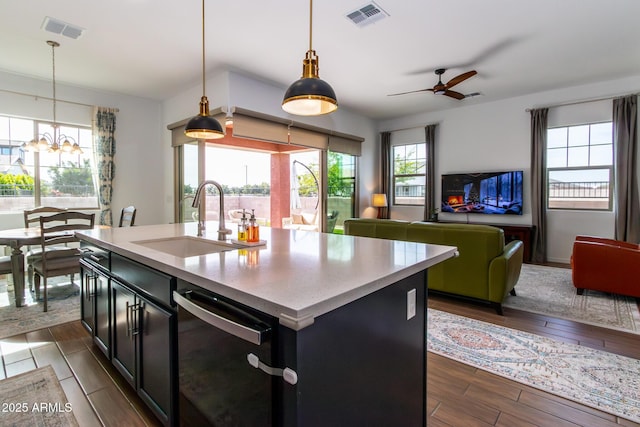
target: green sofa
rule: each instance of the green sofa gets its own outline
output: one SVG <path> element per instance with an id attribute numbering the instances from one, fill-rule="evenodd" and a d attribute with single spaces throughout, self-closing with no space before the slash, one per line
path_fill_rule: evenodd
<path id="1" fill-rule="evenodd" d="M 522 266 L 524 249 L 522 241 L 512 241 L 505 245 L 504 232 L 500 228 L 484 225 L 425 222 L 413 222 L 398 220 L 370 219 L 360 219 L 352 218 L 344 221 L 344 234 L 350 235 L 456 246 L 460 256 L 445 261 L 430 268 L 428 272 L 428 290 L 486 302 L 492 304 L 498 313 L 502 315 L 502 302 L 508 293 L 515 295 L 514 287 L 518 280 Z"/>

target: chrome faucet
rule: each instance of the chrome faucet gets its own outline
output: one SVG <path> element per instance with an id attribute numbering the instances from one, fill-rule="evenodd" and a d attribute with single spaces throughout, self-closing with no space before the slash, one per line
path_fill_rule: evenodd
<path id="1" fill-rule="evenodd" d="M 202 196 L 204 192 L 203 189 L 210 184 L 214 185 L 218 190 L 220 199 L 219 206 L 219 219 L 218 240 L 225 241 L 227 235 L 231 234 L 231 230 L 225 227 L 224 204 L 224 193 L 221 185 L 215 181 L 211 180 L 204 180 L 198 187 L 195 193 L 192 208 L 199 208 Z M 197 236 L 201 237 L 205 228 L 205 224 L 204 217 L 206 217 L 206 212 L 205 215 L 199 216 L 198 227 L 198 232 Z M 206 211 L 206 204 L 204 210 Z"/>

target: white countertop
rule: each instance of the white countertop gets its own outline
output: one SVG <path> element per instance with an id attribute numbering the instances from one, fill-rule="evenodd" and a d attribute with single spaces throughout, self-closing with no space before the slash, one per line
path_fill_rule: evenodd
<path id="1" fill-rule="evenodd" d="M 197 223 L 188 223 L 97 229 L 78 232 L 80 239 L 97 245 L 131 259 L 277 317 L 283 325 L 298 330 L 313 323 L 314 318 L 358 299 L 451 257 L 455 255 L 456 247 L 311 232 L 260 227 L 260 239 L 267 241 L 266 246 L 181 258 L 141 246 L 131 242 L 187 235 L 197 236 Z M 204 238 L 216 240 L 218 223 L 207 222 Z"/>

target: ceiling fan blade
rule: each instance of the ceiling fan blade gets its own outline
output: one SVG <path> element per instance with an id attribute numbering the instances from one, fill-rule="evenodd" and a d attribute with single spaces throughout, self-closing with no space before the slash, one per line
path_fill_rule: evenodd
<path id="1" fill-rule="evenodd" d="M 472 70 L 457 76 L 448 81 L 445 87 L 450 88 L 473 76 L 477 74 L 476 70 Z"/>
<path id="2" fill-rule="evenodd" d="M 454 91 L 449 90 L 445 90 L 443 93 L 443 95 L 451 97 L 456 99 L 461 100 L 465 98 L 465 95 L 461 93 Z"/>
<path id="3" fill-rule="evenodd" d="M 388 96 L 395 96 L 408 94 L 415 93 L 423 92 L 428 91 L 432 91 L 432 89 L 428 88 L 430 89 L 425 89 L 417 90 L 406 92 L 391 94 L 386 95 Z"/>

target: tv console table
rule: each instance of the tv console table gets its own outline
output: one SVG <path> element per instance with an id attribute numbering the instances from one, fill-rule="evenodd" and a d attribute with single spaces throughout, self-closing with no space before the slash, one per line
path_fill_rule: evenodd
<path id="1" fill-rule="evenodd" d="M 523 242 L 524 251 L 523 258 L 524 262 L 529 263 L 531 262 L 532 243 L 533 241 L 535 230 L 535 226 L 531 225 L 510 225 L 504 224 L 482 223 L 473 223 L 457 221 L 438 221 L 440 222 L 473 224 L 480 225 L 488 225 L 500 228 L 504 231 L 505 243 L 515 240 L 519 240 Z"/>

